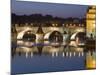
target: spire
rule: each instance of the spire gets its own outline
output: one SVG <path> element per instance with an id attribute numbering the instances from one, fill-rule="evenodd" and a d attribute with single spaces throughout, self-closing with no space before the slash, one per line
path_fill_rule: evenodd
<path id="1" fill-rule="evenodd" d="M 43 34 L 44 33 L 41 26 L 39 26 L 37 32 L 39 34 Z"/>

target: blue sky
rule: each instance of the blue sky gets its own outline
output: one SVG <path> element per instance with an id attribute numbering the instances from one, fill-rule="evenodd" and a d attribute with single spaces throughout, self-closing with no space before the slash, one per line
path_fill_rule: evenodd
<path id="1" fill-rule="evenodd" d="M 81 18 L 85 17 L 85 15 L 87 11 L 88 6 L 86 5 L 78 5 L 66 4 L 62 4 L 48 3 L 33 2 L 28 2 L 20 1 L 12 0 L 11 11 L 13 13 L 17 13 L 15 14 L 21 15 L 26 14 L 27 15 L 34 14 L 39 13 L 37 14 L 48 15 L 46 14 L 53 15 L 54 17 L 58 16 L 57 17 L 67 18 L 68 17 L 76 17 Z"/>

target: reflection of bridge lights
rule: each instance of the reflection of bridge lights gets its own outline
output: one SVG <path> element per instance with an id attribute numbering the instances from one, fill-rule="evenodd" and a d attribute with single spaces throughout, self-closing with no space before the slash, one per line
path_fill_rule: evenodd
<path id="1" fill-rule="evenodd" d="M 54 52 L 53 54 L 52 52 L 52 57 L 56 56 L 57 57 L 58 56 L 58 52 Z"/>
<path id="2" fill-rule="evenodd" d="M 31 57 L 33 57 L 33 52 L 31 52 Z"/>
<path id="3" fill-rule="evenodd" d="M 69 54 L 70 58 L 72 56 L 72 52 L 70 52 Z"/>
<path id="4" fill-rule="evenodd" d="M 27 59 L 28 56 L 28 53 L 26 51 L 25 55 Z"/>
<path id="5" fill-rule="evenodd" d="M 58 56 L 58 52 L 54 53 L 57 55 L 55 56 Z"/>
<path id="6" fill-rule="evenodd" d="M 28 59 L 29 54 L 27 51 L 25 54 L 26 59 L 27 57 Z M 32 51 L 30 56 L 33 57 L 33 54 Z"/>
<path id="7" fill-rule="evenodd" d="M 73 51 L 70 51 L 66 52 L 62 52 L 62 57 L 71 57 L 69 58 L 77 56 L 79 57 L 83 56 L 83 52 L 75 52 L 77 51 L 71 52 Z M 58 56 L 59 54 L 59 52 L 52 52 L 52 56 L 55 57 L 53 56 Z M 94 63 L 95 63 L 95 62 L 94 61 Z"/>
<path id="8" fill-rule="evenodd" d="M 66 52 L 66 56 L 68 56 L 68 52 Z"/>
<path id="9" fill-rule="evenodd" d="M 59 52 L 59 48 L 51 47 L 50 48 L 49 52 L 54 53 Z"/>
<path id="10" fill-rule="evenodd" d="M 84 56 L 84 52 L 82 52 L 82 56 Z"/>
<path id="11" fill-rule="evenodd" d="M 52 57 L 54 57 L 54 53 L 52 53 Z"/>
<path id="12" fill-rule="evenodd" d="M 78 54 L 79 58 L 81 55 L 80 51 Z"/>
<path id="13" fill-rule="evenodd" d="M 23 47 L 24 51 L 28 53 L 31 51 L 31 48 L 25 47 Z"/>
<path id="14" fill-rule="evenodd" d="M 63 58 L 65 55 L 64 51 L 62 54 Z"/>
<path id="15" fill-rule="evenodd" d="M 75 56 L 76 54 L 74 51 L 73 55 Z"/>

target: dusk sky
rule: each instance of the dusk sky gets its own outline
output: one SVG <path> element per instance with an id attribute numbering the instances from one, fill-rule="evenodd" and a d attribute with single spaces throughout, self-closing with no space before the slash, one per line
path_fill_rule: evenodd
<path id="1" fill-rule="evenodd" d="M 21 1 L 23 2 L 20 1 L 12 0 L 12 4 L 11 8 L 12 10 L 11 9 L 12 13 L 14 13 L 20 15 L 27 14 L 25 15 L 36 14 L 48 15 L 46 14 L 51 15 L 55 17 L 57 17 L 55 16 L 65 18 L 70 17 L 76 17 L 81 18 L 85 17 L 86 12 L 88 7 L 87 5 L 79 5 L 65 4 L 61 4 L 49 3 L 45 3 L 31 2 L 27 2 Z"/>

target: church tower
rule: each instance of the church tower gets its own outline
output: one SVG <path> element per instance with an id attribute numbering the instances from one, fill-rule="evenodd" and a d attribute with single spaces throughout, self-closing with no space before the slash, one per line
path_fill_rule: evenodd
<path id="1" fill-rule="evenodd" d="M 89 6 L 87 11 L 86 18 L 86 29 L 87 37 L 91 38 L 89 37 L 91 37 L 95 39 L 96 33 L 96 6 Z"/>

